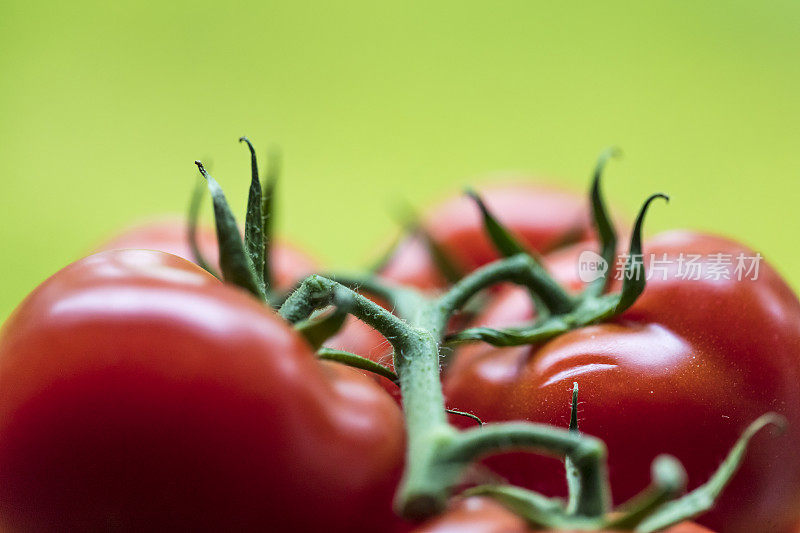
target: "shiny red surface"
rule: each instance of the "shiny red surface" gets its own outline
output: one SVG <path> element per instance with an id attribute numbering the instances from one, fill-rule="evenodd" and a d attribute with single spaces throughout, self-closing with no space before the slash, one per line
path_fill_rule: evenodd
<path id="1" fill-rule="evenodd" d="M 460 350 L 447 372 L 444 388 L 451 407 L 471 411 L 486 421 L 522 419 L 567 426 L 572 385 L 576 380 L 580 387 L 579 419 L 582 431 L 602 438 L 608 444 L 610 476 L 616 503 L 623 502 L 648 484 L 651 461 L 660 453 L 672 453 L 686 465 L 691 488 L 707 480 L 747 425 L 764 412 L 777 411 L 789 419 L 788 435 L 776 437 L 765 432 L 755 438 L 742 468 L 713 511 L 698 521 L 724 532 L 790 531 L 790 524 L 800 516 L 800 455 L 793 444 L 800 438 L 800 304 L 790 288 L 768 264 L 762 260 L 758 280 L 682 280 L 673 275 L 649 280 L 645 292 L 633 307 L 612 323 L 577 329 L 538 347 L 495 348 L 478 344 Z M 490 460 L 489 465 L 513 482 L 562 496 L 566 489 L 562 465 L 556 461 L 520 454 L 510 454 Z M 743 246 L 723 238 L 688 232 L 670 232 L 646 241 L 645 253 L 676 258 L 679 254 L 754 253 Z M 531 318 L 533 311 L 523 291 L 516 288 L 502 293 L 477 322 L 494 326 L 521 322 Z M 551 268 L 575 268 L 563 255 Z M 556 271 L 557 277 L 568 278 L 574 273 Z"/>
<path id="2" fill-rule="evenodd" d="M 38 287 L 16 310 L 0 333 L 0 523 L 9 530 L 50 531 L 240 530 L 370 531 L 375 523 L 391 522 L 390 503 L 402 463 L 404 432 L 398 405 L 366 375 L 335 364 L 320 364 L 306 344 L 278 316 L 244 292 L 222 284 L 196 266 L 176 256 L 158 252 L 129 250 L 98 253 L 68 266 Z"/>
<path id="3" fill-rule="evenodd" d="M 188 242 L 186 221 L 176 217 L 156 220 L 129 227 L 100 246 L 96 251 L 119 249 L 143 249 L 167 252 L 194 262 L 194 258 Z M 286 290 L 292 287 L 296 282 L 318 270 L 316 262 L 309 256 L 290 244 L 278 241 L 271 250 L 272 265 L 276 288 L 280 290 Z M 215 268 L 218 264 L 218 251 L 216 233 L 212 228 L 201 226 L 197 232 L 198 245 L 208 262 Z"/>

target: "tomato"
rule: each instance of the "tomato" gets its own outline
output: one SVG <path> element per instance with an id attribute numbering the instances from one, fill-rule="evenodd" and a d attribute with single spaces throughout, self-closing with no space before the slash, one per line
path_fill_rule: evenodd
<path id="1" fill-rule="evenodd" d="M 568 424 L 570 391 L 575 380 L 580 384 L 580 429 L 604 440 L 608 446 L 610 479 L 618 504 L 648 484 L 649 466 L 655 456 L 665 452 L 676 456 L 688 469 L 690 489 L 706 481 L 749 422 L 766 412 L 775 410 L 789 418 L 789 435 L 783 439 L 761 434 L 754 441 L 744 463 L 714 509 L 699 522 L 727 533 L 760 531 L 783 532 L 800 516 L 800 457 L 792 445 L 800 435 L 800 302 L 770 265 L 761 260 L 757 279 L 709 279 L 716 253 L 754 257 L 755 253 L 734 241 L 704 234 L 678 231 L 663 234 L 648 241 L 644 258 L 668 259 L 668 270 L 649 279 L 645 291 L 633 307 L 612 322 L 573 330 L 540 346 L 501 348 L 475 344 L 459 350 L 445 377 L 445 392 L 451 407 L 473 412 L 486 421 L 526 419 L 564 426 Z M 488 461 L 495 470 L 513 482 L 551 494 L 566 493 L 562 466 L 556 462 L 521 454 L 510 454 Z M 532 318 L 531 303 L 522 290 L 516 289 L 503 292 L 477 321 L 480 325 L 497 326 L 521 322 Z M 702 280 L 682 279 L 678 272 L 681 254 L 701 256 Z M 549 263 L 558 278 L 575 280 L 577 248 L 571 266 L 565 255 Z"/>
<path id="2" fill-rule="evenodd" d="M 133 226 L 113 237 L 99 247 L 97 251 L 120 249 L 146 249 L 168 252 L 193 262 L 194 257 L 188 242 L 186 221 L 177 217 L 160 219 Z M 280 290 L 288 290 L 298 281 L 317 270 L 317 265 L 308 255 L 287 243 L 279 241 L 272 246 L 272 265 L 276 288 Z M 216 232 L 210 228 L 201 225 L 196 233 L 199 248 L 211 265 L 218 265 L 218 252 Z"/>
<path id="3" fill-rule="evenodd" d="M 412 286 L 425 291 L 433 291 L 441 289 L 447 285 L 447 281 L 435 264 L 430 254 L 427 244 L 421 237 L 412 235 L 404 238 L 399 242 L 390 259 L 383 267 L 380 272 L 381 277 L 406 285 Z"/>
<path id="4" fill-rule="evenodd" d="M 578 194 L 537 184 L 522 182 L 518 183 L 488 185 L 478 189 L 482 199 L 497 218 L 531 249 L 541 253 L 549 252 L 563 245 L 593 237 L 593 232 L 584 197 Z M 466 273 L 499 257 L 485 232 L 481 213 L 473 200 L 464 194 L 447 200 L 434 208 L 422 223 L 426 231 L 448 257 Z M 418 236 L 403 241 L 382 271 L 382 275 L 388 279 L 427 290 L 444 287 L 447 283 L 438 271 L 425 243 Z"/>
<path id="5" fill-rule="evenodd" d="M 186 226 L 186 222 L 176 217 L 158 220 L 134 226 L 114 237 L 99 247 L 97 251 L 120 249 L 144 249 L 164 251 L 194 262 L 194 256 L 188 242 Z M 349 316 L 341 331 L 325 345 L 331 347 L 346 350 L 367 357 L 386 366 L 393 367 L 391 359 L 392 348 L 381 334 L 357 319 Z M 289 290 L 300 280 L 318 270 L 316 263 L 308 256 L 294 247 L 284 242 L 278 242 L 272 247 L 273 272 L 278 290 Z M 211 228 L 200 226 L 197 232 L 197 239 L 200 250 L 212 265 L 216 265 L 218 261 L 218 252 L 216 232 Z M 374 379 L 399 400 L 399 387 L 384 377 L 374 376 Z"/>
<path id="6" fill-rule="evenodd" d="M 455 500 L 446 513 L 415 530 L 414 533 L 529 533 L 533 531 L 525 524 L 524 520 L 491 499 L 482 497 L 471 497 Z M 693 523 L 685 522 L 667 529 L 664 533 L 713 533 L 712 531 Z"/>
<path id="7" fill-rule="evenodd" d="M 413 533 L 526 533 L 530 531 L 523 519 L 493 500 L 481 497 L 471 497 L 463 499 L 456 499 L 445 513 L 416 529 Z"/>
<path id="8" fill-rule="evenodd" d="M 538 252 L 547 252 L 572 241 L 588 239 L 592 234 L 591 223 L 586 214 L 586 201 L 581 195 L 537 184 L 521 183 L 488 185 L 479 189 L 482 198 L 495 215 L 525 243 Z M 424 221 L 424 228 L 449 257 L 465 271 L 470 271 L 499 257 L 485 233 L 482 216 L 474 201 L 463 194 L 446 200 L 432 209 Z M 381 277 L 395 282 L 412 286 L 425 291 L 442 289 L 447 283 L 437 268 L 424 241 L 418 236 L 411 236 L 400 242 L 391 258 L 380 272 Z M 382 336 L 373 329 L 352 318 L 338 334 L 325 345 L 355 353 L 391 367 L 391 348 Z M 387 389 L 397 395 L 397 387 L 383 378 L 378 379 Z"/>
<path id="9" fill-rule="evenodd" d="M 403 459 L 404 431 L 401 412 L 394 401 L 361 372 L 331 363 L 320 363 L 305 342 L 278 315 L 244 292 L 219 282 L 195 265 L 173 255 L 155 251 L 125 250 L 98 253 L 72 264 L 45 281 L 16 309 L 0 333 L 0 526 L 14 531 L 134 531 L 157 530 L 214 531 L 367 531 L 394 518 L 389 509 Z"/>

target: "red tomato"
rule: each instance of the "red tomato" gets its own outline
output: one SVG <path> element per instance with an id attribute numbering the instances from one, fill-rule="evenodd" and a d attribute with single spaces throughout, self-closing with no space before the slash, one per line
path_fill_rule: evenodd
<path id="1" fill-rule="evenodd" d="M 542 253 L 549 252 L 565 244 L 591 238 L 593 231 L 583 195 L 532 183 L 521 182 L 512 184 L 488 185 L 478 189 L 485 203 L 500 221 L 533 250 Z M 434 208 L 423 222 L 424 228 L 449 257 L 467 273 L 499 257 L 485 232 L 481 213 L 473 200 L 463 194 L 452 198 Z M 418 238 L 403 242 L 383 270 L 381 275 L 395 281 L 425 289 L 441 288 L 446 284 L 430 256 L 425 244 Z"/>
<path id="2" fill-rule="evenodd" d="M 482 198 L 495 215 L 525 243 L 538 252 L 550 251 L 566 243 L 589 238 L 592 234 L 591 223 L 586 214 L 586 201 L 581 195 L 541 185 L 521 182 L 514 184 L 489 185 L 479 189 Z M 485 233 L 482 216 L 474 201 L 463 194 L 449 199 L 433 209 L 425 221 L 425 228 L 448 255 L 466 272 L 499 258 Z M 424 290 L 438 290 L 447 284 L 435 265 L 424 241 L 417 237 L 410 237 L 400 243 L 392 258 L 381 271 L 381 277 Z M 391 367 L 391 348 L 382 336 L 368 326 L 351 319 L 337 336 L 331 339 L 326 345 L 355 353 Z M 397 392 L 397 387 L 383 378 L 379 378 L 388 391 Z"/>
<path id="3" fill-rule="evenodd" d="M 488 498 L 476 497 L 455 500 L 446 513 L 415 530 L 414 533 L 528 533 L 533 532 L 522 519 L 498 503 Z M 664 533 L 713 533 L 712 531 L 693 523 L 685 522 L 667 529 Z"/>
<path id="4" fill-rule="evenodd" d="M 116 236 L 98 248 L 98 251 L 120 249 L 144 249 L 164 251 L 194 262 L 194 256 L 189 246 L 185 220 L 176 217 L 158 220 L 134 226 Z M 372 328 L 352 317 L 348 317 L 347 322 L 340 332 L 325 345 L 353 352 L 393 368 L 391 357 L 392 349 L 381 334 Z M 273 272 L 276 282 L 276 287 L 281 290 L 288 290 L 300 280 L 318 270 L 316 264 L 312 259 L 289 244 L 278 242 L 272 249 Z M 199 226 L 197 234 L 198 245 L 208 261 L 215 266 L 218 262 L 218 251 L 216 233 L 213 229 Z M 399 388 L 393 383 L 385 378 L 374 376 L 375 380 L 394 396 L 399 399 Z"/>
<path id="5" fill-rule="evenodd" d="M 398 245 L 390 259 L 380 272 L 381 276 L 392 281 L 427 291 L 439 290 L 447 285 L 447 281 L 437 267 L 432 259 L 427 245 L 423 239 L 417 236 L 410 236 L 404 238 Z"/>
<path id="6" fill-rule="evenodd" d="M 711 273 L 714 253 L 756 255 L 752 251 L 728 239 L 689 232 L 669 232 L 648 241 L 644 258 L 670 259 L 666 276 L 651 277 L 641 298 L 614 322 L 574 330 L 538 347 L 495 348 L 477 344 L 460 349 L 445 377 L 445 391 L 451 407 L 471 411 L 486 421 L 522 419 L 567 426 L 572 382 L 580 383 L 580 429 L 607 442 L 612 489 L 618 504 L 648 484 L 649 464 L 658 453 L 669 453 L 681 460 L 688 470 L 690 489 L 706 480 L 748 424 L 765 412 L 778 411 L 789 419 L 789 435 L 783 439 L 760 434 L 752 444 L 748 457 L 713 511 L 699 521 L 727 533 L 760 531 L 785 532 L 800 515 L 800 456 L 791 444 L 800 437 L 800 304 L 790 288 L 766 262 L 761 261 L 757 280 L 715 279 L 685 280 L 678 273 L 680 254 L 701 256 L 702 278 Z M 552 494 L 566 492 L 562 465 L 529 455 L 511 454 L 488 461 L 491 466 L 511 481 Z M 494 327 L 523 321 L 532 318 L 531 304 L 520 288 L 502 294 L 477 322 Z M 549 264 L 560 278 L 573 278 L 577 268 L 563 257 Z"/>
<path id="7" fill-rule="evenodd" d="M 225 286 L 196 266 L 174 255 L 140 250 L 102 252 L 71 264 L 42 284 L 17 309 L 0 332 L 0 526 L 17 531 L 178 531 L 370 531 L 376 523 L 392 522 L 390 503 L 402 463 L 404 435 L 402 416 L 395 402 L 362 373 L 336 364 L 320 364 L 304 341 L 278 316 L 244 292 Z"/>
<path id="8" fill-rule="evenodd" d="M 445 513 L 416 529 L 413 533 L 528 533 L 530 530 L 523 519 L 490 498 L 471 497 L 463 499 L 456 499 Z"/>
<path id="9" fill-rule="evenodd" d="M 140 224 L 127 229 L 99 247 L 97 251 L 120 249 L 146 249 L 168 252 L 193 262 L 194 258 L 188 242 L 186 221 L 177 217 L 162 219 Z M 298 281 L 317 271 L 317 265 L 310 257 L 296 248 L 284 242 L 277 242 L 272 248 L 272 264 L 276 287 L 280 290 L 288 290 Z M 216 233 L 213 229 L 201 225 L 197 232 L 198 245 L 210 264 L 216 266 L 218 262 L 218 251 Z"/>

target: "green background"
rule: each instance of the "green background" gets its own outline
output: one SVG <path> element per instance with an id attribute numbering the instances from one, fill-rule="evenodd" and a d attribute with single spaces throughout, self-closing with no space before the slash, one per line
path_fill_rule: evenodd
<path id="1" fill-rule="evenodd" d="M 768 256 L 797 287 L 800 283 L 800 250 L 796 236 L 800 187 L 800 3 L 741 1 L 466 2 L 462 1 L 364 2 L 32 2 L 0 1 L 0 319 L 40 281 L 124 225 L 147 214 L 182 211 L 195 178 L 194 158 L 213 159 L 214 173 L 242 213 L 248 177 L 248 158 L 236 138 L 247 133 L 262 148 L 272 141 L 283 146 L 286 161 L 279 216 L 281 233 L 312 251 L 331 267 L 356 266 L 375 256 L 395 230 L 389 207 L 401 197 L 421 205 L 497 169 L 523 169 L 582 190 L 597 153 L 609 144 L 621 145 L 627 156 L 608 173 L 607 194 L 620 207 L 632 213 L 647 194 L 660 190 L 673 195 L 670 206 L 657 205 L 647 225 L 651 231 L 682 226 L 710 229 L 739 237 Z"/>

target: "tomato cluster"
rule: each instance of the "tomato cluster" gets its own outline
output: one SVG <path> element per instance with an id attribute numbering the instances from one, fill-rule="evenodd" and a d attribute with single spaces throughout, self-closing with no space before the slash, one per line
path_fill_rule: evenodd
<path id="1" fill-rule="evenodd" d="M 576 379 L 581 385 L 580 419 L 583 431 L 601 437 L 609 447 L 610 472 L 614 496 L 622 502 L 634 495 L 648 480 L 648 465 L 659 452 L 667 452 L 679 458 L 689 470 L 691 487 L 702 484 L 746 425 L 761 413 L 775 409 L 789 417 L 791 441 L 800 437 L 800 302 L 780 275 L 754 251 L 730 239 L 692 231 L 670 231 L 647 239 L 644 256 L 646 270 L 652 257 L 667 267 L 649 278 L 646 290 L 633 307 L 609 323 L 577 329 L 543 345 L 507 347 L 474 344 L 459 348 L 444 371 L 444 390 L 450 407 L 477 415 L 482 421 L 525 420 L 565 426 L 570 414 L 564 403 Z M 721 531 L 789 531 L 800 502 L 800 454 L 784 441 L 761 437 L 727 492 L 700 521 Z M 508 187 L 483 191 L 484 201 L 529 248 L 544 254 L 543 261 L 556 279 L 576 293 L 587 287 L 578 277 L 579 254 L 597 248 L 588 229 L 589 220 L 576 218 L 574 207 L 582 204 L 576 196 L 552 212 L 553 197 L 535 187 L 520 184 L 513 195 Z M 486 251 L 487 238 L 476 205 L 453 199 L 431 217 L 430 231 L 465 269 L 474 269 L 499 257 Z M 509 481 L 550 494 L 566 495 L 562 466 L 548 458 L 526 454 L 511 454 L 490 459 L 486 465 Z M 474 325 L 500 327 L 525 323 L 535 317 L 534 307 L 525 289 L 508 286 L 495 293 L 473 321 Z M 401 247 L 385 269 L 386 276 L 429 289 L 433 262 L 419 244 Z M 750 278 L 728 271 L 719 276 L 709 273 L 718 257 L 752 259 Z M 386 357 L 377 344 L 355 331 L 346 347 L 370 357 Z M 696 276 L 686 276 L 678 271 L 688 257 L 695 257 Z M 422 253 L 423 259 L 411 260 L 406 255 Z M 536 218 L 541 212 L 548 212 L 547 222 Z M 460 206 L 463 216 L 456 216 L 454 206 Z M 580 236 L 578 243 L 568 237 Z"/>
<path id="2" fill-rule="evenodd" d="M 265 303 L 283 300 L 319 263 L 286 242 L 271 246 L 265 302 L 218 278 L 227 276 L 197 265 L 216 264 L 231 248 L 207 227 L 193 227 L 193 242 L 188 242 L 185 221 L 165 219 L 132 227 L 45 281 L 20 304 L 0 333 L 0 527 L 9 531 L 144 531 L 149 530 L 500 532 L 533 531 L 529 518 L 486 496 L 455 497 L 441 514 L 421 524 L 397 517 L 396 489 L 410 460 L 401 392 L 413 387 L 395 375 L 396 342 L 364 322 L 348 316 L 317 343 Z M 762 260 L 754 277 L 709 276 L 713 257 L 761 257 L 736 241 L 692 231 L 674 231 L 645 240 L 644 272 L 657 257 L 668 267 L 648 279 L 643 293 L 625 311 L 592 323 L 575 325 L 540 342 L 508 347 L 473 341 L 442 350 L 441 386 L 447 407 L 473 416 L 450 415 L 451 424 L 466 429 L 481 423 L 523 421 L 565 428 L 570 425 L 569 395 L 578 381 L 581 403 L 571 406 L 583 433 L 601 438 L 608 447 L 608 473 L 615 506 L 632 498 L 650 481 L 650 465 L 659 454 L 669 453 L 686 467 L 689 491 L 704 484 L 751 422 L 766 412 L 777 412 L 788 420 L 788 437 L 758 436 L 726 492 L 698 522 L 721 532 L 788 532 L 800 518 L 800 454 L 790 445 L 800 439 L 800 303 L 772 266 Z M 480 188 L 481 205 L 466 197 L 449 198 L 419 220 L 372 277 L 391 287 L 413 288 L 419 298 L 448 292 L 455 280 L 507 256 L 487 229 L 487 210 L 572 295 L 588 289 L 577 273 L 580 254 L 598 247 L 591 210 L 579 194 L 522 182 Z M 479 327 L 500 329 L 528 324 L 544 314 L 528 289 L 503 283 L 482 293 L 468 310 L 449 318 L 450 331 Z M 563 464 L 545 456 L 511 451 L 485 459 L 473 479 L 498 479 L 553 497 L 569 497 Z M 385 366 L 383 377 L 318 357 L 325 349 L 344 350 Z M 700 257 L 697 279 L 686 280 L 676 271 L 688 255 Z M 672 533 L 702 533 L 706 527 L 685 521 L 666 530 Z M 391 311 L 391 297 L 364 288 L 364 294 Z M 609 295 L 623 284 L 618 280 L 607 287 Z M 611 266 L 609 275 L 626 273 Z"/>

